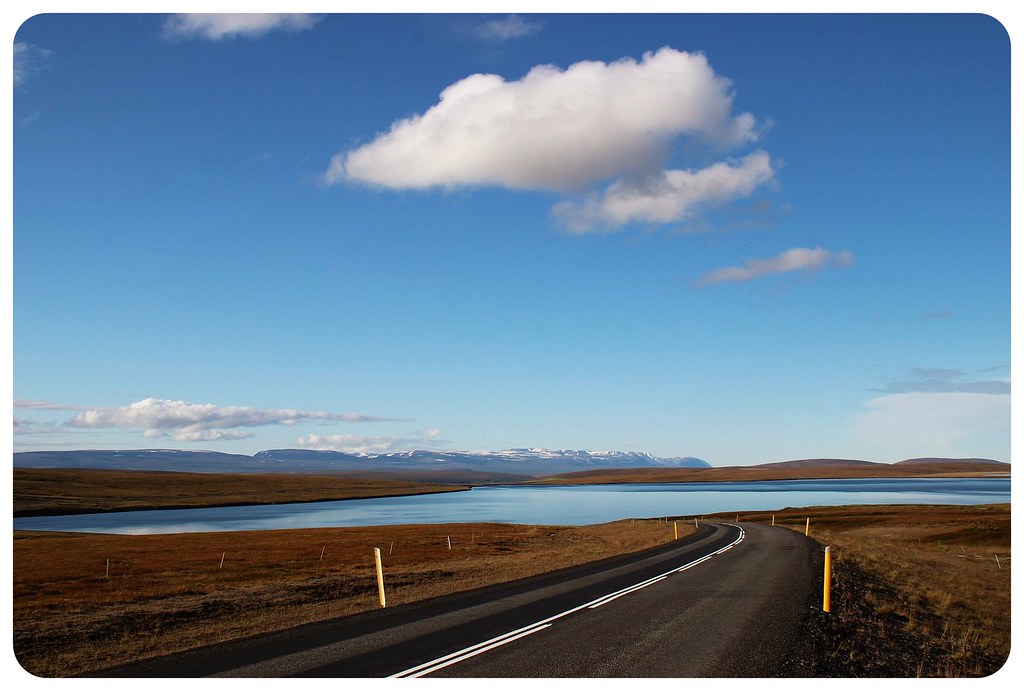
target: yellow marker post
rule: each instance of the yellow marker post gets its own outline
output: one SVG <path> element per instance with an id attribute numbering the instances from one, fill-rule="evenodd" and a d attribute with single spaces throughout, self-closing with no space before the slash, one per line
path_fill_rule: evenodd
<path id="1" fill-rule="evenodd" d="M 809 536 L 809 517 L 806 519 L 805 536 Z"/>
<path id="2" fill-rule="evenodd" d="M 775 515 L 772 515 L 772 520 L 771 525 L 774 526 L 775 526 Z"/>
<path id="3" fill-rule="evenodd" d="M 830 547 L 825 547 L 824 564 L 824 580 L 823 603 L 823 612 L 830 612 L 830 591 L 831 569 L 831 556 Z"/>
<path id="4" fill-rule="evenodd" d="M 678 526 L 676 521 L 673 522 L 674 530 L 674 539 L 678 540 Z"/>
<path id="5" fill-rule="evenodd" d="M 383 575 L 380 549 L 375 547 L 374 550 L 374 554 L 376 566 L 377 580 L 380 605 L 382 608 L 386 607 L 386 603 L 384 587 Z"/>

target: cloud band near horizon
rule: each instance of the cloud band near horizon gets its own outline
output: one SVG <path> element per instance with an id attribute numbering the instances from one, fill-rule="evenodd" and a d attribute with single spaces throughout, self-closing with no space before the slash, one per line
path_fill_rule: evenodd
<path id="1" fill-rule="evenodd" d="M 335 413 L 286 409 L 265 409 L 237 406 L 222 406 L 152 398 L 148 398 L 128 405 L 114 408 L 87 408 L 64 423 L 67 427 L 99 429 L 110 428 L 142 429 L 147 438 L 172 437 L 178 441 L 216 441 L 247 438 L 254 436 L 243 429 L 273 425 L 289 426 L 306 421 L 363 422 L 398 421 L 403 419 L 352 413 Z"/>

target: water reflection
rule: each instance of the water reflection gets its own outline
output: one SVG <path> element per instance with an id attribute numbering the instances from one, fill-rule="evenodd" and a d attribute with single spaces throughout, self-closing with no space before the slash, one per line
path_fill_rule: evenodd
<path id="1" fill-rule="evenodd" d="M 694 516 L 726 511 L 759 511 L 803 506 L 865 504 L 967 504 L 1010 502 L 1010 478 L 900 478 L 894 479 L 793 480 L 783 481 L 526 487 L 522 486 L 479 487 L 470 491 L 403 497 L 294 504 L 128 512 L 14 519 L 14 529 L 136 534 L 225 531 L 428 523 L 504 522 L 530 524 L 584 525 L 634 517 L 639 518 L 671 515 Z"/>

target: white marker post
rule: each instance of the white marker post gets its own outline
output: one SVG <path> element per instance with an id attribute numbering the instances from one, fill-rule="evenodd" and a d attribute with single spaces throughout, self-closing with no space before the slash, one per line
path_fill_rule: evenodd
<path id="1" fill-rule="evenodd" d="M 450 536 L 447 536 L 447 545 L 449 550 L 451 550 L 452 549 Z"/>
<path id="2" fill-rule="evenodd" d="M 220 567 L 222 570 L 223 566 L 224 560 L 226 553 L 225 551 L 223 554 L 222 552 L 222 558 L 220 562 Z"/>
<path id="3" fill-rule="evenodd" d="M 386 603 L 381 557 L 380 549 L 375 547 L 374 550 L 379 598 L 381 608 L 386 608 Z"/>

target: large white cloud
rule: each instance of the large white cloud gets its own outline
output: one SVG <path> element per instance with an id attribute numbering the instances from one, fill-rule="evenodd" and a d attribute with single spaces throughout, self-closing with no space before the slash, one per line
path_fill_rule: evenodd
<path id="1" fill-rule="evenodd" d="M 814 271 L 830 266 L 844 267 L 852 265 L 854 258 L 850 251 L 833 252 L 820 248 L 793 248 L 785 251 L 774 257 L 748 260 L 744 266 L 725 267 L 711 272 L 703 276 L 696 282 L 697 287 L 726 282 L 740 282 L 752 280 L 767 275 L 799 271 Z"/>
<path id="2" fill-rule="evenodd" d="M 495 74 L 473 74 L 445 88 L 438 102 L 423 113 L 399 121 L 366 145 L 336 154 L 324 176 L 326 183 L 356 181 L 390 188 L 411 189 L 499 186 L 524 190 L 570 191 L 622 177 L 648 176 L 662 170 L 674 140 L 682 136 L 694 137 L 703 144 L 728 149 L 757 139 L 758 125 L 750 113 L 732 114 L 733 93 L 730 81 L 716 74 L 703 54 L 683 52 L 667 47 L 636 60 L 627 58 L 615 62 L 581 61 L 563 70 L 549 65 L 536 66 L 520 80 L 508 81 Z"/>
<path id="3" fill-rule="evenodd" d="M 169 436 L 179 441 L 212 441 L 245 438 L 252 434 L 237 429 L 276 425 L 292 425 L 306 421 L 370 422 L 396 419 L 352 413 L 334 413 L 285 409 L 264 409 L 236 406 L 219 406 L 212 404 L 201 404 L 152 398 L 148 398 L 122 407 L 88 409 L 66 421 L 68 426 L 82 428 L 135 428 L 144 430 L 144 435 L 151 438 Z"/>
<path id="4" fill-rule="evenodd" d="M 288 14 L 254 13 L 227 14 L 207 13 L 199 14 L 172 14 L 164 23 L 163 32 L 165 37 L 175 39 L 198 38 L 217 40 L 239 36 L 247 38 L 258 38 L 273 30 L 281 30 L 292 32 L 309 29 L 321 19 L 317 15 L 293 13 Z"/>

